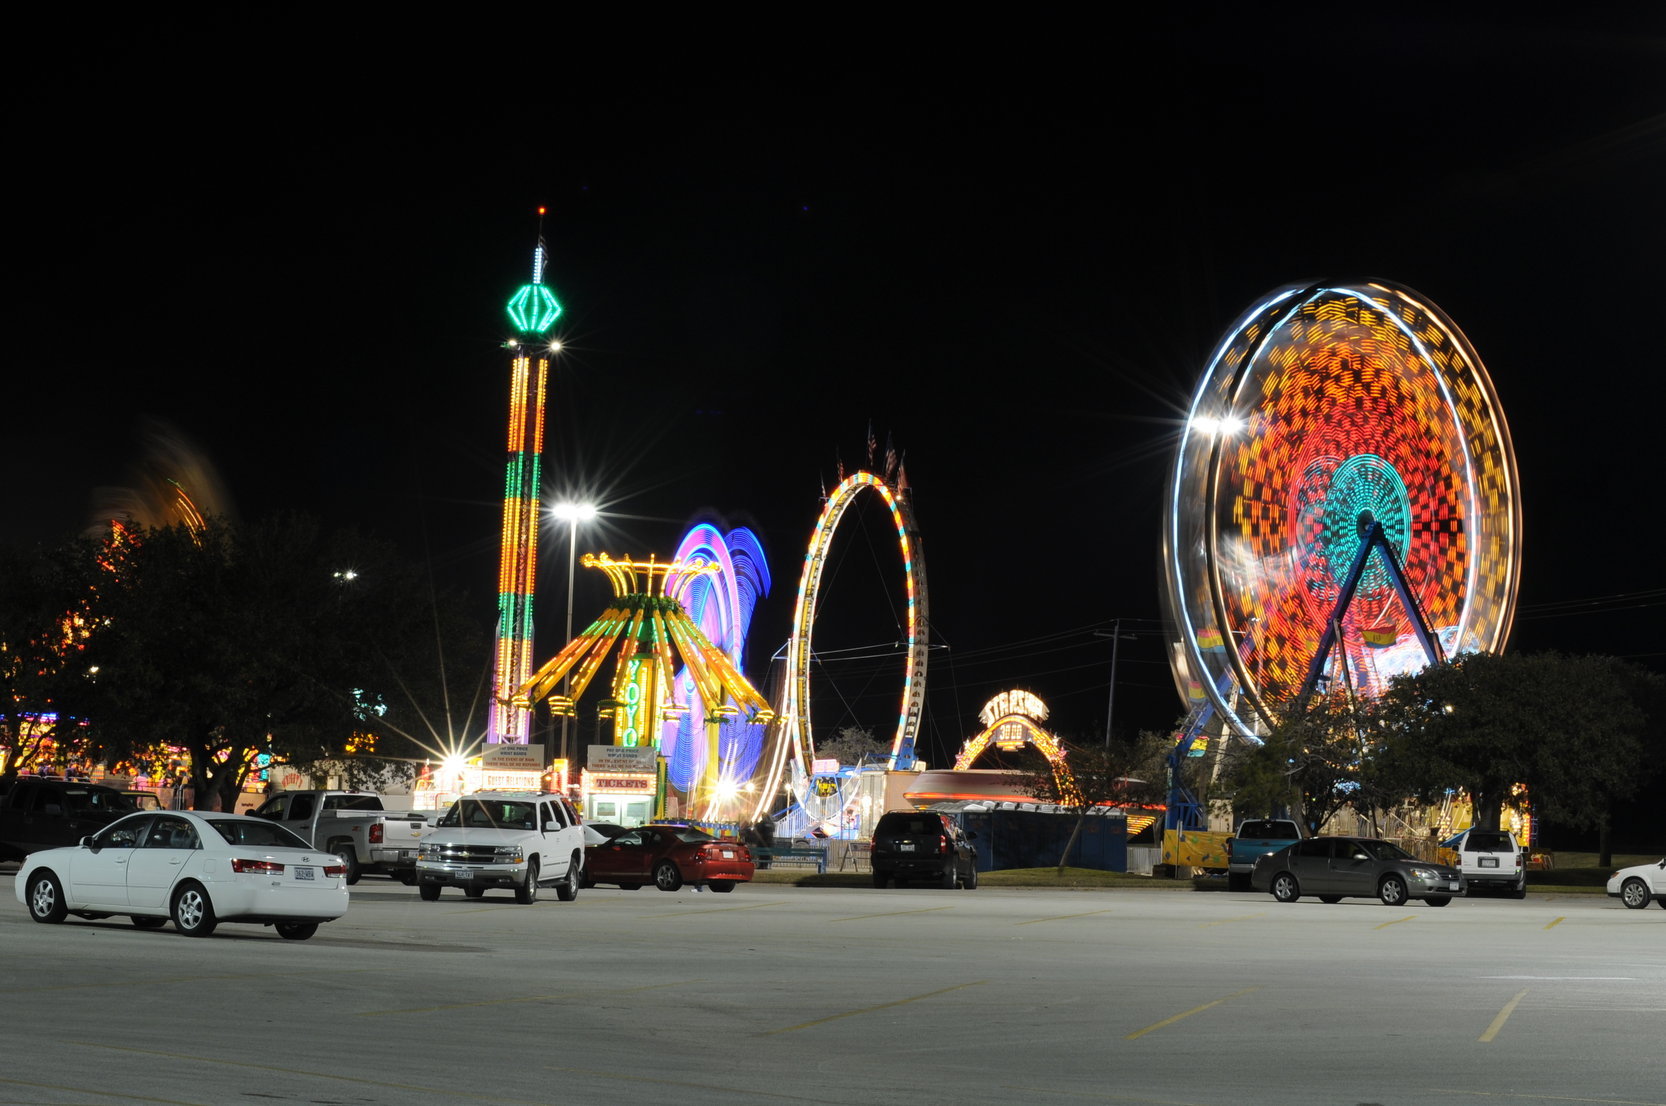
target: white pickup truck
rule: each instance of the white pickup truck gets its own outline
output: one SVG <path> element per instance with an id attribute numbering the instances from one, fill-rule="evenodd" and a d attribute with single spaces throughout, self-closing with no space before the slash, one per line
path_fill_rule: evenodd
<path id="1" fill-rule="evenodd" d="M 575 899 L 581 885 L 585 848 L 583 820 L 566 796 L 549 793 L 486 791 L 462 796 L 447 810 L 421 844 L 417 870 L 418 893 L 424 901 L 437 901 L 444 886 L 460 887 L 469 898 L 480 898 L 488 888 L 512 888 L 519 903 L 535 903 L 541 885 L 553 885 L 561 902 Z"/>
<path id="2" fill-rule="evenodd" d="M 386 874 L 413 883 L 419 839 L 433 827 L 422 812 L 387 811 L 380 796 L 370 791 L 300 790 L 276 794 L 251 813 L 281 824 L 315 847 L 335 854 L 346 865 L 346 882 L 354 885 L 365 872 Z"/>

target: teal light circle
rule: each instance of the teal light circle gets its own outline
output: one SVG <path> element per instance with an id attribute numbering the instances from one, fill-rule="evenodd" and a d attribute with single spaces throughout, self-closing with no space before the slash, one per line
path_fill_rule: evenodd
<path id="1" fill-rule="evenodd" d="M 1410 500 L 1404 482 L 1393 465 L 1376 454 L 1361 454 L 1348 458 L 1333 472 L 1326 493 L 1318 541 L 1324 548 L 1333 580 L 1339 584 L 1355 558 L 1371 521 L 1381 522 L 1385 538 L 1401 564 L 1405 563 L 1410 548 L 1411 522 Z M 1359 586 L 1368 594 L 1391 586 L 1379 556 L 1368 561 Z"/>

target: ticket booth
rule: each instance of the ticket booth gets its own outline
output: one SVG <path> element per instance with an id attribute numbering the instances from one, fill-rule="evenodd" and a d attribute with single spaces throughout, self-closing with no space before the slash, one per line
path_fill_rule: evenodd
<path id="1" fill-rule="evenodd" d="M 640 747 L 591 745 L 588 750 L 587 765 L 580 773 L 582 810 L 585 820 L 633 827 L 655 819 L 660 777 L 658 750 L 650 746 Z"/>

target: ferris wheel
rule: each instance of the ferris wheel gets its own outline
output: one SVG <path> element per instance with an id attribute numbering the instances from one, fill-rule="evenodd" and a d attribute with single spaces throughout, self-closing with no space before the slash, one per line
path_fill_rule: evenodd
<path id="1" fill-rule="evenodd" d="M 1433 657 L 1501 649 L 1510 631 L 1518 585 L 1522 527 L 1517 472 L 1509 432 L 1488 374 L 1464 335 L 1437 307 L 1411 289 L 1386 282 L 1280 288 L 1246 312 L 1221 341 L 1191 402 L 1168 492 L 1163 549 L 1169 611 L 1180 637 L 1172 656 L 1181 696 L 1208 703 L 1237 735 L 1257 741 L 1286 703 L 1319 685 L 1374 698 L 1394 676 L 1420 669 Z"/>

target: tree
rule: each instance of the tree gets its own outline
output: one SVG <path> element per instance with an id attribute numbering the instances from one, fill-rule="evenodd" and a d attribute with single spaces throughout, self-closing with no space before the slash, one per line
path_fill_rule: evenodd
<path id="1" fill-rule="evenodd" d="M 97 624 L 98 587 L 109 575 L 100 565 L 97 544 L 79 539 L 60 546 L 0 547 L 0 743 L 7 751 L 0 763 L 0 781 L 14 777 L 20 769 L 39 764 L 49 747 L 58 762 L 80 758 L 85 741 L 79 724 L 88 690 L 89 664 L 85 650 Z"/>
<path id="2" fill-rule="evenodd" d="M 1494 828 L 1516 785 L 1522 784 L 1537 814 L 1576 829 L 1601 825 L 1612 803 L 1634 795 L 1645 779 L 1646 751 L 1659 736 L 1661 717 L 1661 678 L 1613 658 L 1545 653 L 1528 655 L 1469 654 L 1395 679 L 1378 706 L 1372 758 L 1384 781 L 1425 801 L 1437 801 L 1449 790 L 1461 788 L 1471 795 L 1476 826 Z"/>
<path id="3" fill-rule="evenodd" d="M 102 608 L 108 623 L 93 640 L 100 666 L 95 734 L 107 759 L 117 760 L 160 745 L 185 749 L 197 806 L 231 809 L 258 755 L 299 763 L 341 754 L 356 734 L 399 732 L 387 722 L 403 702 L 444 697 L 411 695 L 413 680 L 402 664 L 433 639 L 432 600 L 384 546 L 350 533 L 326 534 L 310 518 L 279 516 L 245 526 L 213 519 L 201 527 L 171 526 L 137 535 Z"/>
<path id="4" fill-rule="evenodd" d="M 1331 696 L 1304 710 L 1287 710 L 1262 745 L 1236 749 L 1226 771 L 1236 813 L 1242 818 L 1287 812 L 1315 835 L 1336 814 L 1349 806 L 1368 816 L 1386 803 L 1366 752 L 1366 735 L 1372 725 L 1368 708 L 1344 696 Z"/>
<path id="5" fill-rule="evenodd" d="M 814 753 L 818 759 L 837 759 L 841 765 L 858 765 L 872 762 L 889 754 L 889 747 L 874 736 L 872 729 L 851 724 L 838 727 L 832 740 L 818 742 Z"/>
<path id="6" fill-rule="evenodd" d="M 1023 774 L 1019 787 L 1042 802 L 1064 807 L 1077 817 L 1059 861 L 1058 870 L 1061 877 L 1087 818 L 1102 807 L 1137 806 L 1163 802 L 1166 795 L 1164 757 L 1173 741 L 1169 737 L 1147 733 L 1132 742 L 1106 742 L 1102 739 L 1063 742 L 1065 769 L 1060 771 L 1049 761 Z"/>

